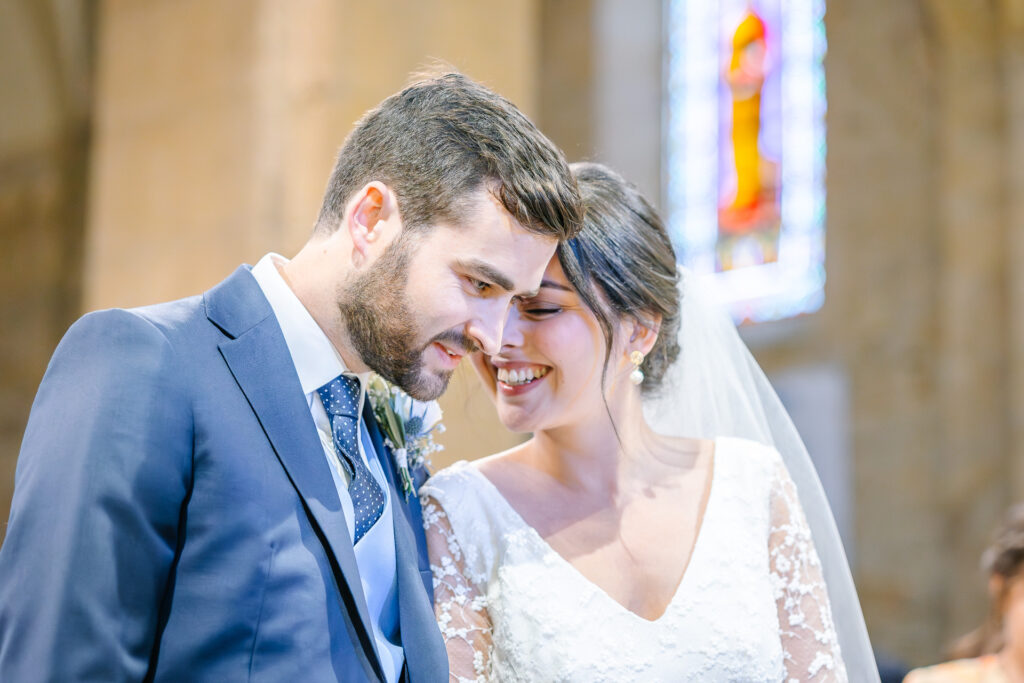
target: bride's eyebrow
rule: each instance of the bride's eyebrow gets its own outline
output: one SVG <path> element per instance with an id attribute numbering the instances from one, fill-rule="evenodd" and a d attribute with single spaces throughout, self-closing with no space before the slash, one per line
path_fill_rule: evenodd
<path id="1" fill-rule="evenodd" d="M 574 291 L 571 287 L 552 281 L 553 280 L 543 279 L 540 285 L 540 289 L 546 288 L 550 288 L 570 292 Z"/>

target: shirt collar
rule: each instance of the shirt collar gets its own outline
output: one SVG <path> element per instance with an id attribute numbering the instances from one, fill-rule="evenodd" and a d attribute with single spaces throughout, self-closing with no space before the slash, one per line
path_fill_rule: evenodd
<path id="1" fill-rule="evenodd" d="M 287 263 L 287 259 L 275 253 L 268 253 L 252 268 L 252 273 L 272 309 L 279 324 L 304 393 L 309 395 L 343 373 L 357 377 L 363 390 L 371 373 L 352 373 L 348 371 L 339 353 L 323 331 L 283 278 L 278 268 Z"/>

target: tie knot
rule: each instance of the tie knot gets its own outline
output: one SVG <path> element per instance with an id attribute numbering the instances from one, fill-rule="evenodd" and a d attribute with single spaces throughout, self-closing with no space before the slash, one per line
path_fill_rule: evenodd
<path id="1" fill-rule="evenodd" d="M 317 390 L 327 413 L 332 416 L 338 415 L 358 419 L 358 404 L 360 393 L 360 383 L 358 379 L 345 375 L 341 375 Z"/>

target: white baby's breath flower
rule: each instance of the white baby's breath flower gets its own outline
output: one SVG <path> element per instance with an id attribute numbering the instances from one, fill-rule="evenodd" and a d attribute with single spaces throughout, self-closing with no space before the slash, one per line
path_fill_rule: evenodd
<path id="1" fill-rule="evenodd" d="M 392 393 L 395 412 L 404 422 L 408 420 L 411 415 L 410 410 L 414 401 L 409 395 L 402 392 L 397 392 L 393 391 Z"/>
<path id="2" fill-rule="evenodd" d="M 407 450 L 404 448 L 394 449 L 394 455 L 397 465 L 401 468 L 408 468 L 408 457 Z"/>
<path id="3" fill-rule="evenodd" d="M 422 410 L 417 412 L 422 415 L 422 433 L 426 433 L 439 423 L 442 418 L 442 410 L 437 400 L 419 404 Z"/>
<path id="4" fill-rule="evenodd" d="M 401 479 L 402 488 L 407 497 L 415 494 L 412 471 L 417 468 L 429 467 L 429 454 L 440 451 L 442 447 L 434 442 L 434 432 L 441 433 L 445 430 L 439 421 L 442 417 L 441 408 L 436 401 L 423 402 L 417 401 L 396 387 L 390 385 L 375 374 L 371 379 L 368 388 L 368 394 L 385 442 L 392 454 Z"/>

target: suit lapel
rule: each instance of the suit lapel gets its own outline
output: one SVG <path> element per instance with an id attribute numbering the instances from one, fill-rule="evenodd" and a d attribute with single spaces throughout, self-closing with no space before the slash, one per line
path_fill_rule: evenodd
<path id="1" fill-rule="evenodd" d="M 425 551 L 420 553 L 417 538 L 422 538 L 419 504 L 413 493 L 407 501 L 399 483 L 400 479 L 390 452 L 384 443 L 379 427 L 368 404 L 364 407 L 363 418 L 375 450 L 387 478 L 393 503 L 392 507 L 395 542 L 400 632 L 406 659 L 406 668 L 411 680 L 421 680 L 421 676 L 431 679 L 439 672 L 447 671 L 447 654 L 435 620 L 432 603 L 433 591 Z M 421 568 L 421 556 L 424 561 Z"/>
<path id="2" fill-rule="evenodd" d="M 332 475 L 322 454 L 322 447 L 277 320 L 250 273 L 240 268 L 233 276 L 206 295 L 208 317 L 232 338 L 218 345 L 222 356 L 252 408 L 289 479 L 299 495 L 329 558 L 344 605 L 360 641 L 368 664 L 379 679 L 383 676 L 369 624 L 369 618 L 352 543 Z"/>
<path id="3" fill-rule="evenodd" d="M 422 529 L 421 516 L 415 513 L 419 510 L 413 510 L 414 504 L 418 502 L 414 494 L 410 494 L 408 501 L 401 487 L 401 481 L 391 451 L 383 442 L 383 436 L 371 408 L 366 404 L 363 411 L 363 417 L 375 451 L 387 479 L 393 502 L 393 508 L 396 512 L 394 521 L 396 540 L 396 547 L 399 543 L 399 536 L 403 538 L 402 551 L 406 556 L 398 559 L 410 560 L 418 569 L 428 569 L 426 562 L 421 568 L 419 548 L 416 538 L 418 534 L 413 529 Z M 430 587 L 424 586 L 432 594 Z"/>

